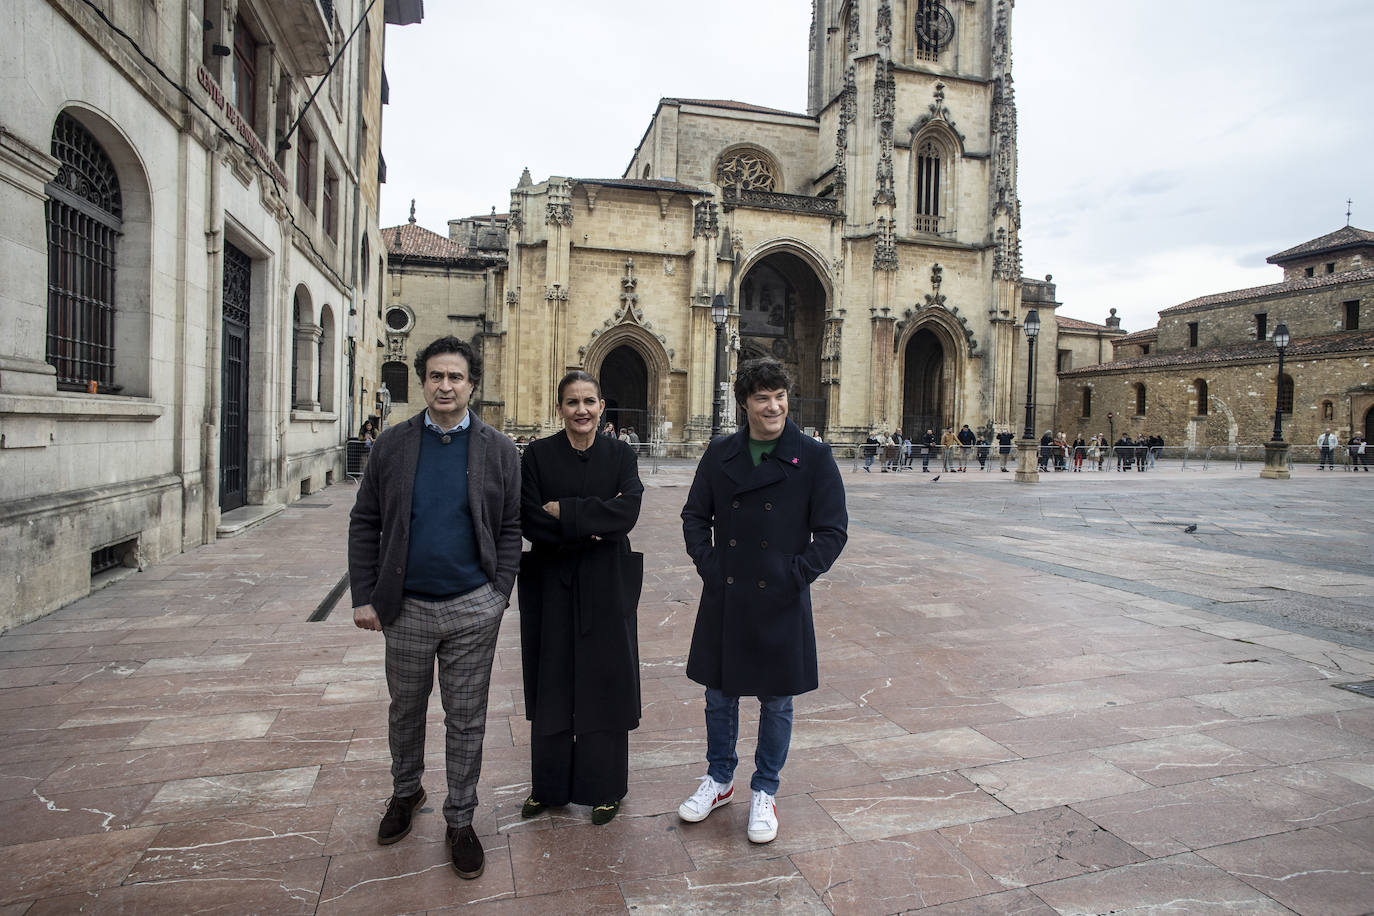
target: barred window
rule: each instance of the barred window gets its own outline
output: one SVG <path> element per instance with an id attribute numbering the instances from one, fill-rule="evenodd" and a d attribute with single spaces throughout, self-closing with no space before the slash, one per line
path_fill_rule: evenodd
<path id="1" fill-rule="evenodd" d="M 1136 403 L 1136 415 L 1144 415 L 1146 412 L 1146 385 L 1138 383 L 1135 387 Z"/>
<path id="2" fill-rule="evenodd" d="M 915 230 L 923 232 L 938 232 L 940 227 L 941 199 L 942 149 L 934 142 L 928 139 L 919 146 L 917 157 Z"/>
<path id="3" fill-rule="evenodd" d="M 48 306 L 46 360 L 56 368 L 59 388 L 84 389 L 94 382 L 98 390 L 114 391 L 115 253 L 122 223 L 123 206 L 118 177 L 108 153 L 78 121 L 64 113 L 55 122 L 50 152 L 61 164 L 55 180 L 47 185 Z"/>
<path id="4" fill-rule="evenodd" d="M 1294 381 L 1291 375 L 1284 373 L 1279 380 L 1278 406 L 1281 413 L 1292 413 L 1293 409 L 1295 394 L 1294 389 Z"/>
<path id="5" fill-rule="evenodd" d="M 1194 381 L 1194 386 L 1197 398 L 1196 409 L 1197 416 L 1206 416 L 1209 412 L 1209 401 L 1208 384 L 1206 380 L 1199 378 Z"/>
<path id="6" fill-rule="evenodd" d="M 777 191 L 779 183 L 776 166 L 760 151 L 744 149 L 729 153 L 721 157 L 717 165 L 716 182 L 720 187 L 732 187 L 743 190 Z"/>

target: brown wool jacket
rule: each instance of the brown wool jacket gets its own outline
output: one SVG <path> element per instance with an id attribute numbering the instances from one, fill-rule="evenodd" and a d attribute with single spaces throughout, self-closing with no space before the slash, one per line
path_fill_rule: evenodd
<path id="1" fill-rule="evenodd" d="M 384 626 L 395 620 L 401 609 L 409 544 L 409 528 L 414 482 L 424 424 L 424 411 L 387 430 L 374 443 L 350 518 L 348 552 L 353 607 L 371 604 Z M 518 451 L 509 438 L 471 415 L 467 483 L 480 566 L 494 588 L 509 599 L 519 566 L 521 549 L 520 506 L 520 472 Z"/>

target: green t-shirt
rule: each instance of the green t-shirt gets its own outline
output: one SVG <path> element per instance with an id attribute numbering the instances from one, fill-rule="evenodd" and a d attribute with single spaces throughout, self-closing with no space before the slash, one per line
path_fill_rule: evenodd
<path id="1" fill-rule="evenodd" d="M 779 440 L 777 439 L 762 441 L 756 440 L 750 437 L 748 441 L 749 452 L 754 465 L 756 466 L 761 462 L 762 458 L 765 454 L 771 454 L 774 450 Z"/>

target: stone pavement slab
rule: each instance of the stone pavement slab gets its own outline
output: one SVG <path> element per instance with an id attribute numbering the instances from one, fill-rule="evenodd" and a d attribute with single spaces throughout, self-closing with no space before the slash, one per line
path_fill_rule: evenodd
<path id="1" fill-rule="evenodd" d="M 321 623 L 306 621 L 345 574 L 345 531 L 354 485 L 331 486 L 230 539 L 187 552 L 0 637 L 0 916 L 58 913 L 540 913 L 695 912 L 1026 914 L 1134 912 L 1343 914 L 1374 911 L 1374 700 L 1333 685 L 1374 678 L 1374 575 L 1365 520 L 1374 516 L 1374 486 L 1361 475 L 1321 475 L 1299 468 L 1291 481 L 1260 481 L 1256 470 L 1170 466 L 1147 474 L 1046 474 L 1033 486 L 996 474 L 863 474 L 844 464 L 852 537 L 838 565 L 814 587 L 821 688 L 798 699 L 794 741 L 779 797 L 780 837 L 764 847 L 746 842 L 747 803 L 729 805 L 701 824 L 682 824 L 675 809 L 705 768 L 701 689 L 683 675 L 699 587 L 681 546 L 679 513 L 693 467 L 668 461 L 652 473 L 634 542 L 648 560 L 639 617 L 644 715 L 631 740 L 630 792 L 616 821 L 597 828 L 577 805 L 523 821 L 518 810 L 528 788 L 528 736 L 519 671 L 518 606 L 506 614 L 493 673 L 477 828 L 488 853 L 487 873 L 471 883 L 452 875 L 443 841 L 442 710 L 433 698 L 425 783 L 430 796 L 407 839 L 379 848 L 374 833 L 390 789 L 381 639 L 352 627 L 346 599 Z M 744 702 L 738 782 L 747 783 L 757 712 Z"/>

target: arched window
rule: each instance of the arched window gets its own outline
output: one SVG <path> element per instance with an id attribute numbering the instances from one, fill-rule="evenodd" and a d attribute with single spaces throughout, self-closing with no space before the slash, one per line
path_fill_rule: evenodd
<path id="1" fill-rule="evenodd" d="M 944 170 L 944 150 L 932 139 L 928 138 L 920 143 L 916 159 L 915 190 L 915 212 L 914 229 L 919 232 L 939 232 L 942 212 L 942 185 Z"/>
<path id="2" fill-rule="evenodd" d="M 1086 418 L 1091 417 L 1092 407 L 1092 389 L 1089 387 L 1083 387 L 1081 397 L 1081 417 Z"/>
<path id="3" fill-rule="evenodd" d="M 299 292 L 293 299 L 292 334 L 291 371 L 291 388 L 290 403 L 293 407 L 298 403 L 299 345 L 299 335 L 301 327 L 301 314 L 302 310 Z"/>
<path id="4" fill-rule="evenodd" d="M 1142 383 L 1137 383 L 1135 387 L 1136 405 L 1135 415 L 1144 415 L 1146 412 L 1146 386 Z"/>
<path id="5" fill-rule="evenodd" d="M 734 188 L 741 190 L 776 191 L 781 189 L 777 166 L 769 156 L 756 149 L 745 148 L 731 151 L 721 156 L 716 168 L 716 183 L 723 188 Z"/>
<path id="6" fill-rule="evenodd" d="M 1286 373 L 1280 377 L 1278 399 L 1280 412 L 1287 413 L 1292 413 L 1294 402 L 1294 382 L 1292 376 Z"/>
<path id="7" fill-rule="evenodd" d="M 646 164 L 643 170 L 642 178 L 647 179 L 651 178 L 652 174 L 652 164 Z"/>
<path id="8" fill-rule="evenodd" d="M 318 367 L 318 384 L 320 411 L 329 413 L 335 410 L 334 393 L 335 361 L 335 323 L 331 308 L 325 304 L 321 309 Z"/>
<path id="9" fill-rule="evenodd" d="M 410 375 L 410 368 L 406 363 L 398 361 L 391 361 L 383 364 L 381 373 L 382 381 L 386 386 L 394 403 L 408 403 L 408 386 Z"/>
<path id="10" fill-rule="evenodd" d="M 46 361 L 55 367 L 59 388 L 84 389 L 91 383 L 109 391 L 114 382 L 116 300 L 115 295 L 116 246 L 121 232 L 123 207 L 120 184 L 111 158 L 86 128 L 66 113 L 59 114 L 52 134 L 51 153 L 60 164 L 57 176 L 47 187 L 48 307 Z"/>
<path id="11" fill-rule="evenodd" d="M 1194 388 L 1197 396 L 1196 409 L 1197 416 L 1204 416 L 1208 414 L 1209 400 L 1207 381 L 1199 378 L 1194 381 Z"/>

